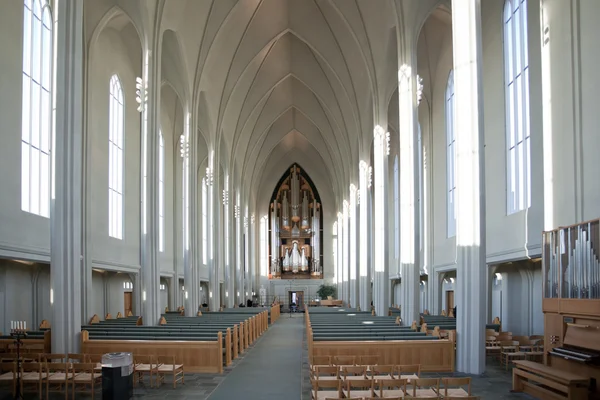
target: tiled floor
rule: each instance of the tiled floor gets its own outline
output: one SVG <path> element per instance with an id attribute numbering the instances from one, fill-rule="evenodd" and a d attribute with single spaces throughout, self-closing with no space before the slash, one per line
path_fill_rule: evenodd
<path id="1" fill-rule="evenodd" d="M 284 387 L 290 385 L 289 395 L 284 399 L 293 400 L 297 395 L 299 400 L 310 400 L 310 382 L 308 374 L 308 356 L 306 340 L 306 335 L 302 335 L 302 344 L 300 376 L 300 396 L 297 388 L 298 376 L 295 376 L 297 370 L 291 364 L 300 359 L 300 352 L 293 346 L 287 345 L 281 341 L 294 336 L 294 341 L 299 344 L 299 335 L 292 334 L 297 330 L 304 330 L 303 315 L 297 315 L 292 318 L 283 318 L 264 335 L 248 350 L 234 361 L 231 366 L 226 368 L 223 374 L 185 374 L 185 385 L 178 385 L 177 390 L 166 384 L 159 389 L 141 386 L 134 389 L 134 399 L 147 398 L 181 400 L 219 400 L 230 391 L 221 389 L 214 396 L 210 396 L 220 384 L 227 385 L 237 385 L 242 384 L 233 374 L 229 375 L 231 371 L 241 364 L 240 372 L 249 366 L 243 363 L 245 357 L 249 356 L 254 360 L 260 360 L 264 375 L 277 381 L 277 385 Z M 472 393 L 486 400 L 515 399 L 534 399 L 526 394 L 510 393 L 511 385 L 511 373 L 506 371 L 493 361 L 488 364 L 487 372 L 481 376 L 472 376 Z M 244 393 L 242 397 L 246 400 L 281 399 L 280 395 L 266 395 L 265 381 L 261 379 L 256 379 L 243 383 Z M 288 366 L 277 365 L 263 361 L 276 357 L 284 352 L 298 354 L 298 359 L 295 355 L 287 361 Z M 12 395 L 0 386 L 0 399 L 5 400 L 12 399 Z M 64 399 L 64 395 L 54 394 L 49 397 L 54 400 Z M 37 394 L 29 393 L 23 397 L 29 399 L 37 399 Z M 92 396 L 77 395 L 75 399 L 88 399 Z M 448 376 L 448 374 L 422 374 L 426 376 Z M 101 393 L 97 390 L 95 398 L 101 398 Z M 270 371 L 270 364 L 276 370 Z"/>

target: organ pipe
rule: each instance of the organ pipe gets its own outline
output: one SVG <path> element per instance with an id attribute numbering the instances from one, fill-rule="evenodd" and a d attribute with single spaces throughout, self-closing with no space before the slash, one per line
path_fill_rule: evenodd
<path id="1" fill-rule="evenodd" d="M 544 232 L 543 261 L 543 266 L 545 290 L 545 297 L 550 298 L 593 299 L 600 299 L 600 221 L 596 220 L 573 226 Z"/>

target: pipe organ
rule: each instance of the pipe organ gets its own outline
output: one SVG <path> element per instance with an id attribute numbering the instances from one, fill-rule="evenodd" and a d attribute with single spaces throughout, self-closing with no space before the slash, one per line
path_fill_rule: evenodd
<path id="1" fill-rule="evenodd" d="M 321 221 L 322 215 L 320 200 L 317 192 L 309 178 L 298 165 L 294 164 L 281 179 L 271 198 L 269 222 L 270 226 L 270 268 L 269 275 L 270 279 L 322 278 L 322 225 Z"/>
<path id="2" fill-rule="evenodd" d="M 600 395 L 600 316 L 600 219 L 544 232 L 543 237 L 542 262 L 543 268 L 544 356 L 546 365 L 590 378 L 590 391 Z"/>

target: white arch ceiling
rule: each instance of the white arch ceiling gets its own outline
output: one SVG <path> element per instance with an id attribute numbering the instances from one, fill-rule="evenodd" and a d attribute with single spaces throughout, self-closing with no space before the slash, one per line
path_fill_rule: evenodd
<path id="1" fill-rule="evenodd" d="M 397 83 L 397 27 L 401 24 L 413 24 L 418 29 L 421 20 L 438 0 L 231 0 L 162 0 L 155 2 L 157 9 L 124 0 L 97 0 L 87 10 L 96 15 L 88 18 L 94 27 L 115 4 L 125 10 L 142 36 L 152 24 L 159 27 L 165 45 L 162 56 L 163 76 L 183 98 L 192 98 L 200 131 L 208 143 L 212 143 L 223 164 L 256 200 L 254 192 L 282 174 L 275 159 L 288 158 L 281 165 L 299 162 L 306 168 L 311 164 L 317 167 L 311 173 L 312 180 L 331 188 L 336 202 L 347 192 L 349 183 L 357 183 L 358 161 L 369 157 L 373 126 L 383 114 L 387 116 L 389 101 Z"/>

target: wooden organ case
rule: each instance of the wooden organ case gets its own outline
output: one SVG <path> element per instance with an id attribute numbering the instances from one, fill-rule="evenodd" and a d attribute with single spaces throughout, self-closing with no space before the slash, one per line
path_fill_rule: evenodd
<path id="1" fill-rule="evenodd" d="M 544 361 L 546 365 L 591 378 L 591 390 L 597 398 L 600 398 L 600 244 L 600 219 L 579 224 L 544 232 L 542 256 L 543 260 L 543 277 L 544 347 Z"/>

